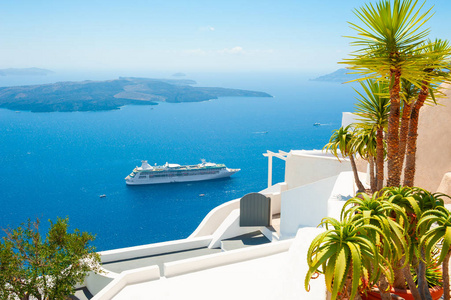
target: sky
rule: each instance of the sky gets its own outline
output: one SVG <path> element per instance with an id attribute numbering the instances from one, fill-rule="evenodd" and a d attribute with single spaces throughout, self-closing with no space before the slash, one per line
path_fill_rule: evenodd
<path id="1" fill-rule="evenodd" d="M 361 6 L 368 1 L 348 0 L 344 1 L 330 0 L 314 1 L 299 0 L 259 1 L 249 0 L 205 1 L 187 0 L 183 1 L 167 0 L 87 0 L 68 1 L 62 0 L 0 0 L 0 68 L 11 68 L 36 67 L 54 70 L 153 70 L 179 72 L 202 71 L 236 72 L 259 71 L 333 71 L 341 67 L 337 63 L 354 50 L 349 44 L 350 40 L 342 36 L 353 35 L 347 22 L 358 22 L 352 10 Z M 434 6 L 435 14 L 428 24 L 431 29 L 431 38 L 451 39 L 449 17 L 451 13 L 451 0 L 427 0 L 426 6 Z"/>

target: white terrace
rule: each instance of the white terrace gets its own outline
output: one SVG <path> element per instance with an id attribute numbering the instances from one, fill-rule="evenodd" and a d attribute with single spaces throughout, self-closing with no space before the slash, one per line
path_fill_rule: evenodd
<path id="1" fill-rule="evenodd" d="M 325 288 L 322 278 L 312 281 L 311 291 L 307 294 L 302 285 L 307 266 L 305 257 L 309 243 L 320 230 L 315 228 L 323 217 L 327 215 L 337 217 L 344 202 L 355 194 L 354 182 L 349 162 L 345 160 L 341 162 L 319 150 L 272 153 L 268 151 L 265 155 L 271 164 L 272 156 L 286 160 L 285 182 L 274 184 L 259 193 L 270 198 L 270 219 L 267 226 L 240 226 L 240 199 L 229 201 L 213 209 L 204 219 L 195 231 L 186 239 L 101 252 L 101 257 L 104 270 L 103 274 L 91 274 L 86 280 L 84 289 L 80 289 L 75 296 L 81 298 L 89 298 L 89 293 L 94 295 L 92 299 L 229 299 L 295 299 L 325 299 Z"/>

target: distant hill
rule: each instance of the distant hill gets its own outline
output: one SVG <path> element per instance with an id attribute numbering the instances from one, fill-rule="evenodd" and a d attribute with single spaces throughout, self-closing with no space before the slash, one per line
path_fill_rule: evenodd
<path id="1" fill-rule="evenodd" d="M 174 85 L 193 85 L 197 83 L 196 81 L 189 79 L 160 79 L 162 78 L 155 79 L 136 77 L 119 77 L 120 80 L 127 80 L 136 82 L 141 81 L 149 82 L 150 81 L 157 81 L 166 83 Z"/>
<path id="2" fill-rule="evenodd" d="M 173 103 L 206 101 L 220 97 L 273 97 L 263 92 L 211 87 L 193 87 L 188 84 L 196 84 L 191 80 L 157 79 L 126 77 L 120 77 L 119 79 L 104 81 L 62 82 L 38 85 L 7 87 L 0 87 L 0 108 L 5 108 L 13 110 L 26 110 L 34 112 L 73 111 L 87 111 L 112 110 L 128 104 L 143 105 L 155 105 L 159 102 L 169 102 Z"/>
<path id="3" fill-rule="evenodd" d="M 43 76 L 54 73 L 55 72 L 46 69 L 34 68 L 8 68 L 6 69 L 0 69 L 0 76 L 11 76 L 9 75 L 18 76 Z"/>
<path id="4" fill-rule="evenodd" d="M 346 68 L 341 68 L 329 74 L 324 75 L 314 79 L 310 79 L 313 81 L 318 81 L 337 82 L 341 82 L 341 83 L 353 80 L 359 78 L 360 76 L 356 74 L 348 74 L 353 72 L 352 70 L 344 69 Z"/>
<path id="5" fill-rule="evenodd" d="M 179 72 L 177 73 L 172 74 L 173 77 L 183 77 L 187 75 L 184 73 Z"/>

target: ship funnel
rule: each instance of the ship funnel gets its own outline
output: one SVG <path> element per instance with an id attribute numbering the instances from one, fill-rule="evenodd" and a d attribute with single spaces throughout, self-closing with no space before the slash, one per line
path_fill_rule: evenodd
<path id="1" fill-rule="evenodd" d="M 144 169 L 153 169 L 153 167 L 148 164 L 147 160 L 142 160 L 142 165 L 141 167 L 144 171 Z"/>

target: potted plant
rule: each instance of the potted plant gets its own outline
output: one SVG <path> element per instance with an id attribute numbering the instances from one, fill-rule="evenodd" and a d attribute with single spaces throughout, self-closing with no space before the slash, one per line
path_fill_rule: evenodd
<path id="1" fill-rule="evenodd" d="M 326 285 L 329 291 L 332 295 L 332 300 L 338 297 L 343 298 L 345 294 L 348 298 L 352 299 L 358 294 L 362 281 L 367 285 L 373 285 L 384 272 L 383 277 L 392 278 L 392 273 L 389 267 L 389 262 L 378 252 L 378 248 L 376 244 L 366 233 L 371 232 L 377 232 L 382 238 L 384 235 L 382 230 L 373 225 L 358 221 L 352 218 L 344 218 L 341 222 L 331 218 L 324 218 L 320 225 L 324 225 L 327 231 L 317 236 L 310 245 L 308 252 L 308 263 L 310 267 L 305 279 L 305 286 L 307 290 L 311 276 L 316 272 L 325 274 Z"/>
<path id="2" fill-rule="evenodd" d="M 419 242 L 421 246 L 425 248 L 426 255 L 425 260 L 427 261 L 431 259 L 430 255 L 431 251 L 430 249 L 436 247 L 439 242 L 442 242 L 440 255 L 438 259 L 438 263 L 442 263 L 443 278 L 444 300 L 450 300 L 449 267 L 449 262 L 451 255 L 451 214 L 445 207 L 439 207 L 436 209 L 432 209 L 425 212 L 424 213 L 418 225 L 418 233 L 429 228 L 429 230 L 423 234 Z M 433 223 L 435 226 L 431 227 Z"/>
<path id="3" fill-rule="evenodd" d="M 326 231 L 313 240 L 307 255 L 309 269 L 305 281 L 306 288 L 313 273 L 318 272 L 325 275 L 327 288 L 332 294 L 332 300 L 348 295 L 351 300 L 359 290 L 363 299 L 391 299 L 390 292 L 405 298 L 416 299 L 440 299 L 442 287 L 428 287 L 425 282 L 433 283 L 433 279 L 437 272 L 428 275 L 426 270 L 444 261 L 448 264 L 451 251 L 451 216 L 444 206 L 443 194 L 433 194 L 419 188 L 399 187 L 401 188 L 386 188 L 372 195 L 360 194 L 346 202 L 341 213 L 341 221 L 326 217 L 320 225 L 325 225 Z M 362 245 L 353 243 L 362 243 L 372 251 L 362 252 Z M 447 270 L 444 269 L 444 280 L 445 290 L 449 280 L 445 277 Z M 396 279 L 403 281 L 403 287 L 395 286 Z M 437 245 L 443 238 L 445 242 L 441 250 Z M 338 263 L 341 271 L 336 273 Z M 433 228 L 434 222 L 440 225 Z M 353 249 L 360 247 L 360 251 Z"/>
<path id="4" fill-rule="evenodd" d="M 313 240 L 308 251 L 307 259 L 309 266 L 309 271 L 306 276 L 305 281 L 306 288 L 314 271 L 325 274 L 327 288 L 332 294 L 332 300 L 336 299 L 339 295 L 347 295 L 352 299 L 358 292 L 374 286 L 378 286 L 384 299 L 390 299 L 389 287 L 393 282 L 393 269 L 391 265 L 408 249 L 404 236 L 405 230 L 401 224 L 406 224 L 407 217 L 400 207 L 387 201 L 384 202 L 380 199 L 385 197 L 385 192 L 380 197 L 377 192 L 372 196 L 362 194 L 347 201 L 341 213 L 341 221 L 326 217 L 320 225 L 325 225 L 326 231 Z M 399 222 L 390 218 L 391 212 L 397 212 Z M 336 272 L 339 265 L 341 272 Z M 344 280 L 349 276 L 350 280 Z M 353 284 L 349 288 L 349 283 Z"/>

